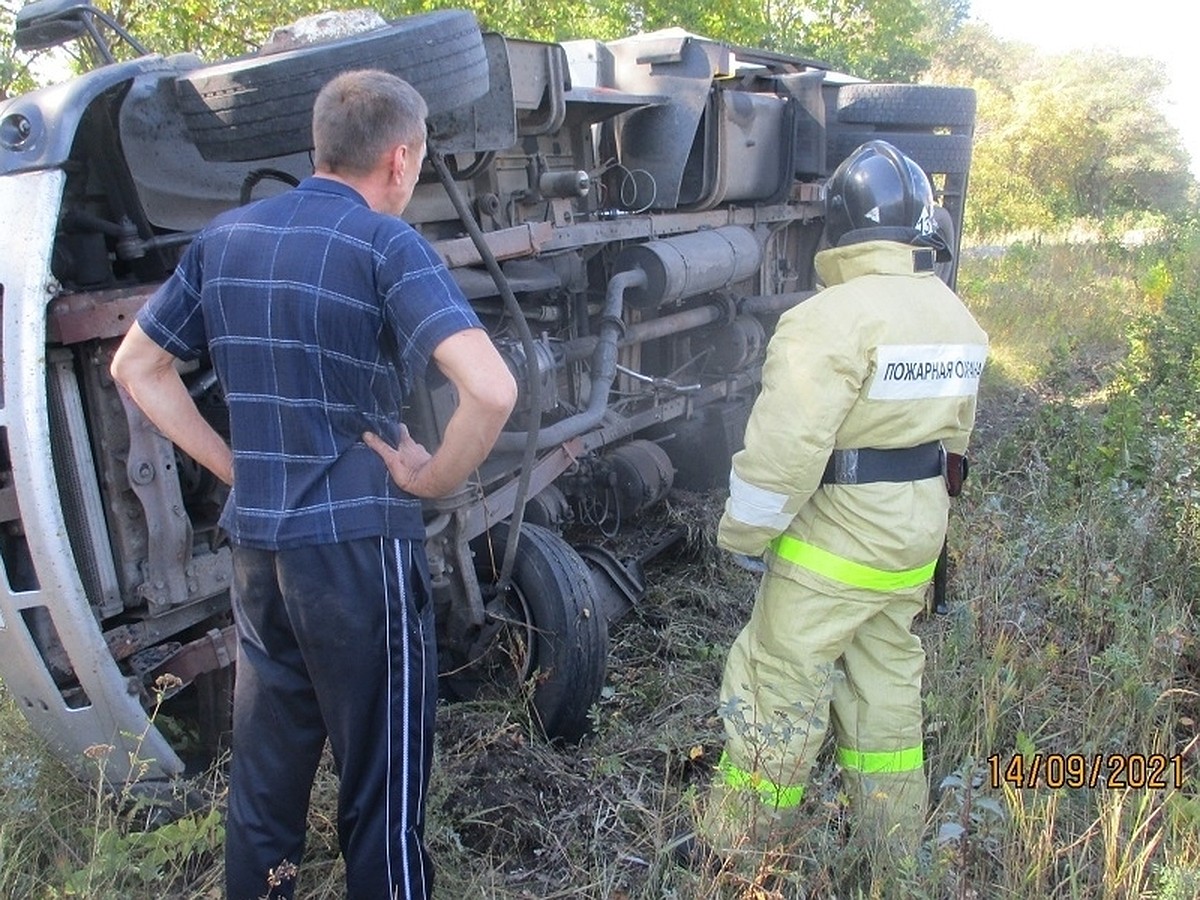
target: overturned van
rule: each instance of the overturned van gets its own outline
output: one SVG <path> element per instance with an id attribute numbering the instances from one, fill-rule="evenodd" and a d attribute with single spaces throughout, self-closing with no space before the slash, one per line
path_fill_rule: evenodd
<path id="1" fill-rule="evenodd" d="M 39 0 L 17 15 L 17 47 L 33 49 L 72 39 L 91 41 L 105 64 L 72 80 L 0 103 L 0 301 L 3 307 L 0 403 L 0 677 L 27 717 L 67 764 L 82 771 L 89 745 L 138 746 L 148 778 L 168 779 L 216 754 L 228 727 L 235 655 L 229 607 L 230 551 L 217 523 L 226 489 L 162 437 L 118 391 L 108 374 L 112 354 L 142 303 L 168 275 L 196 230 L 225 209 L 292 186 L 311 172 L 310 104 L 325 80 L 349 68 L 389 68 L 421 89 L 430 107 L 430 156 L 405 217 L 432 242 L 484 322 L 520 384 L 518 407 L 479 476 L 454 496 L 428 504 L 425 517 L 446 694 L 469 697 L 499 687 L 529 685 L 533 715 L 550 737 L 578 738 L 604 685 L 609 622 L 638 601 L 647 546 L 637 559 L 617 555 L 603 542 L 661 501 L 674 486 L 702 489 L 724 484 L 757 389 L 764 348 L 779 314 L 812 294 L 825 177 L 860 142 L 882 136 L 925 168 L 960 234 L 974 122 L 974 94 L 957 87 L 865 83 L 829 72 L 820 62 L 730 46 L 679 31 L 556 45 L 481 32 L 470 13 L 450 10 L 389 22 L 367 13 L 325 15 L 284 28 L 257 54 L 214 64 L 148 52 L 99 10 L 77 0 Z M 449 386 L 433 374 L 412 396 L 407 422 L 415 438 L 434 447 L 454 405 Z M 203 360 L 183 371 L 192 396 L 217 431 L 228 431 L 220 384 Z M 111 779 L 128 776 L 129 753 L 107 755 Z M 149 714 L 160 701 L 170 729 Z M 113 53 L 115 39 L 134 51 Z"/>

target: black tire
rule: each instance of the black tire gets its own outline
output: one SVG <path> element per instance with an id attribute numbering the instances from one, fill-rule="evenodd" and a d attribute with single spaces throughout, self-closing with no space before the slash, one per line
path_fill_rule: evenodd
<path id="1" fill-rule="evenodd" d="M 474 14 L 460 10 L 444 10 L 409 17 L 379 29 L 334 42 L 315 44 L 270 55 L 246 58 L 191 71 L 176 78 L 176 92 L 186 125 L 202 156 L 209 161 L 247 161 L 285 155 L 312 149 L 311 116 L 313 102 L 321 87 L 338 74 L 351 69 L 378 68 L 394 73 L 411 83 L 424 97 L 431 116 L 463 106 L 485 94 L 488 88 L 488 62 Z"/>
<path id="2" fill-rule="evenodd" d="M 601 600 L 585 562 L 560 536 L 545 528 L 527 523 L 522 526 L 511 585 L 502 597 L 488 593 L 497 576 L 509 532 L 506 523 L 495 527 L 474 543 L 477 572 L 493 625 L 485 637 L 486 650 L 474 660 L 443 659 L 449 689 L 461 698 L 467 699 L 512 693 L 532 683 L 532 714 L 548 738 L 576 741 L 590 729 L 589 711 L 598 700 L 605 681 L 608 649 L 607 625 Z"/>
<path id="3" fill-rule="evenodd" d="M 854 83 L 841 86 L 837 96 L 837 120 L 842 123 L 884 126 L 932 128 L 942 127 L 953 128 L 973 126 L 975 120 L 976 102 L 975 92 L 972 88 L 928 85 Z"/>
<path id="4" fill-rule="evenodd" d="M 855 131 L 838 133 L 833 136 L 829 150 L 831 167 L 836 166 L 864 142 L 871 140 L 883 140 L 889 142 L 912 159 L 929 175 L 939 174 L 960 175 L 969 172 L 972 149 L 972 138 L 966 135 L 898 132 Z"/>

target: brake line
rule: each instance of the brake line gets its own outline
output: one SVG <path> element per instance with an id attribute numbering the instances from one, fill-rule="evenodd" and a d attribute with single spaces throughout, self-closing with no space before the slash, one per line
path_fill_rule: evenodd
<path id="1" fill-rule="evenodd" d="M 446 163 L 444 153 L 431 142 L 429 158 L 458 215 L 501 295 L 506 309 L 513 318 L 527 361 L 527 394 L 532 416 L 523 451 L 514 506 L 499 579 L 496 583 L 497 593 L 507 590 L 512 574 L 537 447 L 541 421 L 540 382 L 532 334 L 507 279 L 473 216 Z"/>

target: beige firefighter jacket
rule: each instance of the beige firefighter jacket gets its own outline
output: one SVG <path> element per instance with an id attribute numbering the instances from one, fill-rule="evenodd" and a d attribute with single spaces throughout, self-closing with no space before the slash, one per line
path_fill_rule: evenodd
<path id="1" fill-rule="evenodd" d="M 761 391 L 750 416 L 743 449 L 733 456 L 729 498 L 719 525 L 718 543 L 726 549 L 751 556 L 766 554 L 771 570 L 806 582 L 812 572 L 851 586 L 879 590 L 924 586 L 944 540 L 949 502 L 945 484 L 940 477 L 910 482 L 820 486 L 822 475 L 834 448 L 905 448 L 939 440 L 949 452 L 964 453 L 974 421 L 978 383 L 987 351 L 987 336 L 955 294 L 930 271 L 916 271 L 916 254 L 929 253 L 901 243 L 874 241 L 822 251 L 816 258 L 817 273 L 826 288 L 782 316 L 768 347 Z"/>

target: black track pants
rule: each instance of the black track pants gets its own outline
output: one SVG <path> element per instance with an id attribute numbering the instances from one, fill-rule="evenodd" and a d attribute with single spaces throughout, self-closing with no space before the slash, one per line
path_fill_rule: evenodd
<path id="1" fill-rule="evenodd" d="M 269 876 L 284 861 L 298 865 L 302 857 L 310 787 L 328 735 L 339 775 L 338 829 L 350 900 L 427 900 L 432 894 L 432 865 L 423 844 L 424 800 L 431 768 L 436 696 L 435 636 L 428 569 L 421 544 L 374 538 L 281 551 L 234 548 L 233 607 L 239 638 L 234 707 L 233 751 L 226 842 L 226 883 L 230 900 L 294 896 L 291 879 L 272 889 Z"/>

